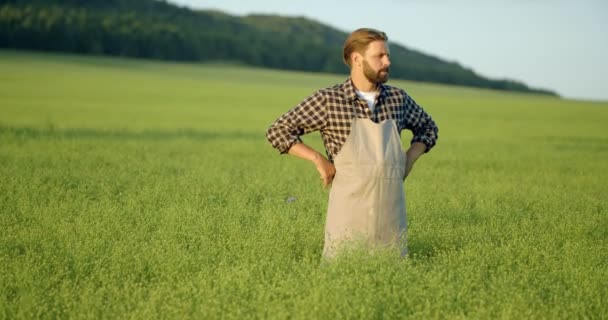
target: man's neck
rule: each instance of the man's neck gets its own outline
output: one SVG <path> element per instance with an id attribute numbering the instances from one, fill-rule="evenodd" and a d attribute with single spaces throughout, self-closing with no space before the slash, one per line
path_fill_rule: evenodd
<path id="1" fill-rule="evenodd" d="M 377 85 L 377 84 L 371 82 L 366 78 L 363 75 L 351 73 L 351 77 L 354 87 L 358 90 L 364 92 L 370 92 L 377 91 L 378 86 Z"/>

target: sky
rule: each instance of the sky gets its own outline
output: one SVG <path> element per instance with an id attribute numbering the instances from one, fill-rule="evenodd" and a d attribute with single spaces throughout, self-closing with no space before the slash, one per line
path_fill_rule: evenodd
<path id="1" fill-rule="evenodd" d="M 254 13 L 275 14 L 286 16 L 305 16 L 344 31 L 349 32 L 361 27 L 372 27 L 386 32 L 390 41 L 448 61 L 457 62 L 483 76 L 495 79 L 511 79 L 520 81 L 532 87 L 552 90 L 567 98 L 587 100 L 608 100 L 608 0 L 392 0 L 357 1 L 335 0 L 310 0 L 302 1 L 266 0 L 169 0 L 176 4 L 193 8 L 219 10 L 232 15 L 245 15 Z"/>

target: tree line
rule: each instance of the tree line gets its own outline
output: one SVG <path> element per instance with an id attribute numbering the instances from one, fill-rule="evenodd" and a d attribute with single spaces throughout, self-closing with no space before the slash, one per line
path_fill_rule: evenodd
<path id="1" fill-rule="evenodd" d="M 0 0 L 0 48 L 9 48 L 132 57 L 176 61 L 231 61 L 263 67 L 320 72 L 343 73 L 347 71 L 341 59 L 342 43 L 348 34 L 306 18 L 293 18 L 258 15 L 237 17 L 214 11 L 189 9 L 157 0 Z M 395 44 L 391 44 L 392 61 L 391 74 L 395 78 L 506 90 L 555 94 L 546 90 L 532 89 L 517 81 L 487 79 L 458 64 L 445 61 Z"/>

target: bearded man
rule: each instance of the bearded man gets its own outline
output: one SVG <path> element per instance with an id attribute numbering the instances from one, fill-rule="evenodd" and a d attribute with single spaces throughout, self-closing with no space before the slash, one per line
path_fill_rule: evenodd
<path id="1" fill-rule="evenodd" d="M 396 248 L 403 257 L 406 253 L 407 226 L 404 189 L 403 184 L 418 158 L 434 146 L 438 138 L 438 128 L 432 119 L 404 90 L 387 85 L 391 63 L 387 35 L 383 32 L 369 28 L 362 28 L 351 33 L 345 41 L 343 49 L 343 59 L 350 69 L 350 77 L 343 83 L 317 91 L 277 119 L 267 130 L 267 139 L 278 151 L 311 161 L 315 166 L 325 187 L 331 186 L 325 229 L 324 257 L 333 257 L 348 243 L 362 243 L 370 249 Z M 323 141 L 327 157 L 305 144 L 299 136 L 319 130 Z M 401 143 L 400 134 L 403 129 L 412 130 L 413 136 L 409 148 L 405 152 Z"/>

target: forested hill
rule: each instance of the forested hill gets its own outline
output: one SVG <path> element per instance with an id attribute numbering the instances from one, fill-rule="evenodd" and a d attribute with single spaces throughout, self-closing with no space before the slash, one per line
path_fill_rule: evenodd
<path id="1" fill-rule="evenodd" d="M 342 44 L 348 34 L 307 18 L 253 15 L 240 17 L 213 11 L 193 10 L 157 0 L 0 0 L 0 48 L 10 48 L 121 56 L 183 61 L 209 61 L 220 60 L 265 67 L 320 72 L 347 73 L 347 69 L 341 59 Z M 395 78 L 516 91 L 556 94 L 548 90 L 532 89 L 520 82 L 508 80 L 493 80 L 482 77 L 454 62 L 449 62 L 391 43 L 392 62 L 391 76 Z"/>

